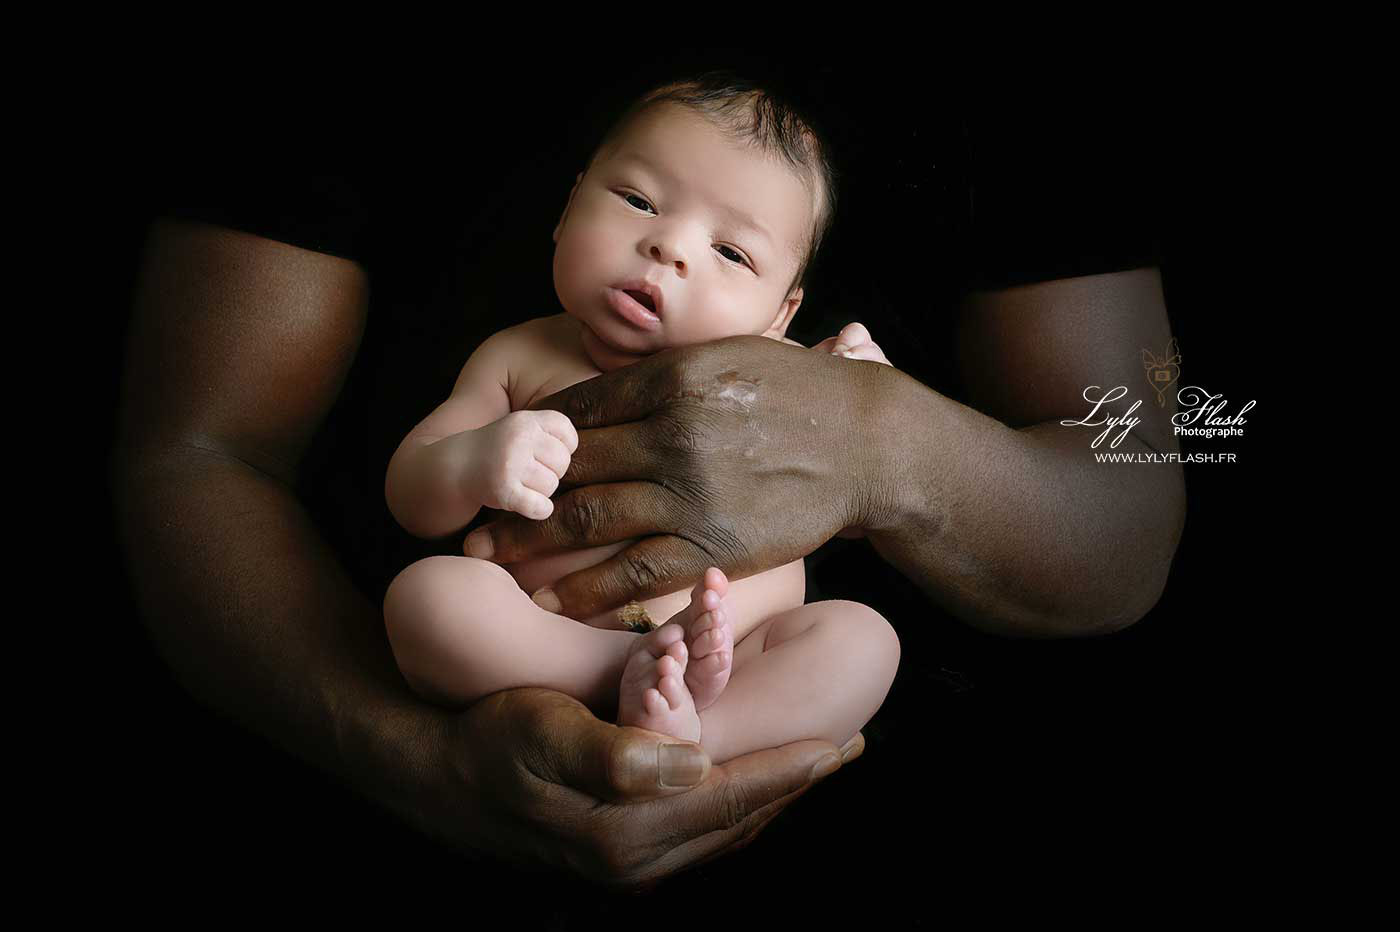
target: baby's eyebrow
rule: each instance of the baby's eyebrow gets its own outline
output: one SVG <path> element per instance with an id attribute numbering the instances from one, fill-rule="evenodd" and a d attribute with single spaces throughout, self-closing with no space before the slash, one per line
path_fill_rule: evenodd
<path id="1" fill-rule="evenodd" d="M 749 214 L 729 205 L 721 204 L 721 209 L 735 220 L 741 226 L 751 230 L 766 239 L 771 244 L 775 241 L 768 230 L 760 224 Z"/>

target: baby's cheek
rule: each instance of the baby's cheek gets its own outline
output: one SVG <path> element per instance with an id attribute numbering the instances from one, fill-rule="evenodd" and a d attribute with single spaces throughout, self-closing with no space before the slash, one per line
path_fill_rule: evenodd
<path id="1" fill-rule="evenodd" d="M 679 324 L 679 331 L 671 334 L 678 345 L 691 345 L 741 335 L 763 333 L 763 327 L 756 326 L 754 316 L 737 311 L 733 301 L 722 296 L 701 299 L 693 310 L 699 313 L 689 312 Z M 765 326 L 772 321 L 764 321 Z"/>
<path id="2" fill-rule="evenodd" d="M 604 251 L 598 244 L 596 238 L 584 235 L 584 231 L 571 232 L 562 238 L 555 251 L 554 262 L 554 275 L 556 287 L 564 297 L 564 293 L 587 290 L 591 283 L 590 278 L 603 268 Z"/>

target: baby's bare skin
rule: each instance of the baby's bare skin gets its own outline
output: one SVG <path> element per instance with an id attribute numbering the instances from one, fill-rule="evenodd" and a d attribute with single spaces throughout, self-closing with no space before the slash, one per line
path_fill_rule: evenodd
<path id="1" fill-rule="evenodd" d="M 578 431 L 563 412 L 531 409 L 536 402 L 586 380 L 674 348 L 747 335 L 782 340 L 803 298 L 802 269 L 832 195 L 821 178 L 740 140 L 710 114 L 664 99 L 638 112 L 612 145 L 602 146 L 573 186 L 554 232 L 553 285 L 566 314 L 533 320 L 490 337 L 470 356 L 448 400 L 409 433 L 388 466 L 385 497 L 399 524 L 422 537 L 459 532 L 485 506 L 545 522 L 578 447 Z M 869 608 L 845 601 L 806 605 L 802 560 L 734 581 L 712 566 L 697 589 L 666 592 L 668 578 L 634 557 L 645 541 L 615 540 L 607 546 L 497 566 L 489 535 L 477 531 L 464 540 L 464 558 L 437 557 L 415 563 L 397 577 L 386 596 L 385 616 L 399 668 L 418 692 L 451 703 L 469 703 L 498 690 L 537 685 L 569 693 L 600 711 L 617 707 L 621 721 L 699 743 L 717 761 L 811 736 L 843 746 L 878 708 L 893 678 L 900 647 L 889 624 Z M 629 569 L 649 596 L 641 610 L 668 623 L 647 635 L 632 633 L 614 612 L 576 619 L 563 616 L 551 586 L 591 566 L 622 564 L 619 551 L 631 544 Z M 862 326 L 852 323 L 821 349 L 854 359 L 886 362 Z M 756 430 L 722 446 L 688 449 L 684 455 L 700 459 L 752 456 L 769 438 Z M 731 375 L 722 401 L 740 412 L 755 404 L 760 384 Z M 616 482 L 639 484 L 645 476 L 621 476 Z M 648 515 L 614 516 L 646 523 Z"/>
<path id="2" fill-rule="evenodd" d="M 881 704 L 898 665 L 899 641 L 886 621 L 868 607 L 846 601 L 803 604 L 805 581 L 802 560 L 732 583 L 715 567 L 699 586 L 643 602 L 650 618 L 669 621 L 647 636 L 627 632 L 612 612 L 582 622 L 541 609 L 528 595 L 568 573 L 611 557 L 627 543 L 558 554 L 504 567 L 469 557 L 433 557 L 410 566 L 391 586 L 384 605 L 390 640 L 406 679 L 424 697 L 449 704 L 467 704 L 498 690 L 539 685 L 575 695 L 600 714 L 617 713 L 618 721 L 699 743 L 717 762 L 805 737 L 824 738 L 840 746 L 851 739 Z M 599 374 L 582 349 L 576 320 L 561 315 L 533 320 L 498 335 L 488 349 L 515 378 L 506 379 L 511 410 L 523 410 L 535 399 Z"/>
<path id="3" fill-rule="evenodd" d="M 561 314 L 526 322 L 505 332 L 509 339 L 496 348 L 511 373 L 509 396 L 511 411 L 525 410 L 536 400 L 600 374 L 583 349 L 577 320 Z M 801 560 L 729 584 L 727 600 L 735 642 L 742 639 L 767 617 L 803 603 L 805 595 L 805 570 Z M 525 593 L 533 594 L 567 574 L 597 564 L 633 543 L 629 540 L 606 546 L 560 553 L 504 566 Z M 641 602 L 650 618 L 660 622 L 681 613 L 691 602 L 691 589 L 682 589 L 670 594 Z M 625 630 L 614 611 L 581 620 L 596 627 Z"/>
<path id="4" fill-rule="evenodd" d="M 700 743 L 703 728 L 702 713 L 718 701 L 731 675 L 734 643 L 723 598 L 729 583 L 719 568 L 712 568 L 690 594 L 690 604 L 666 624 L 635 642 L 623 674 L 619 698 L 619 723 L 633 725 Z"/>

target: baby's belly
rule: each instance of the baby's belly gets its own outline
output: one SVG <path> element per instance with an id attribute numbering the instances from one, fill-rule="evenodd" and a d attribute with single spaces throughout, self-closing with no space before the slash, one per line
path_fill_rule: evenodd
<path id="1" fill-rule="evenodd" d="M 798 561 L 749 577 L 731 582 L 726 599 L 733 614 L 736 642 L 767 617 L 802 604 L 805 594 L 805 574 L 802 561 Z M 565 575 L 600 563 L 634 543 L 630 540 L 615 544 L 561 553 L 503 566 L 527 594 L 545 586 L 551 585 Z M 642 602 L 652 620 L 661 625 L 690 603 L 691 589 L 687 588 Z M 619 629 L 624 627 L 617 619 L 616 609 L 588 619 L 579 619 L 593 626 Z"/>

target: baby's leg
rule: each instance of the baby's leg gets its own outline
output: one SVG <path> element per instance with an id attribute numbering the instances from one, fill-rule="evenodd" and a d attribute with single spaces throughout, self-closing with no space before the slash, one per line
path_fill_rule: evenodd
<path id="1" fill-rule="evenodd" d="M 899 641 L 892 627 L 881 615 L 866 606 L 848 601 L 828 601 L 803 605 L 778 615 L 756 628 L 735 647 L 731 678 L 715 703 L 701 713 L 701 745 L 717 763 L 746 753 L 809 738 L 823 739 L 842 747 L 878 710 L 892 684 L 900 656 Z"/>
<path id="2" fill-rule="evenodd" d="M 619 698 L 619 724 L 636 726 L 691 741 L 701 741 L 700 712 L 712 705 L 723 692 L 730 676 L 733 654 L 733 628 L 729 605 L 723 600 L 728 590 L 728 580 L 718 568 L 711 567 L 691 593 L 691 602 L 665 624 L 635 641 L 623 673 Z"/>
<path id="3" fill-rule="evenodd" d="M 532 685 L 554 689 L 578 698 L 599 714 L 610 715 L 617 703 L 617 686 L 630 649 L 639 636 L 630 632 L 595 628 L 540 608 L 523 592 L 512 577 L 497 564 L 465 557 L 435 556 L 418 561 L 399 573 L 386 592 L 384 610 L 389 639 L 400 669 L 414 691 L 435 702 L 461 706 L 503 689 Z"/>

